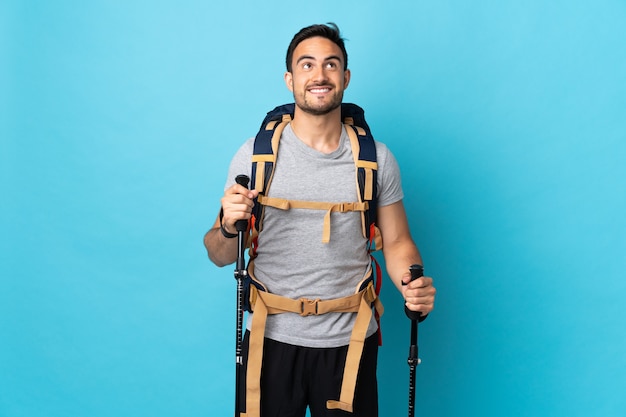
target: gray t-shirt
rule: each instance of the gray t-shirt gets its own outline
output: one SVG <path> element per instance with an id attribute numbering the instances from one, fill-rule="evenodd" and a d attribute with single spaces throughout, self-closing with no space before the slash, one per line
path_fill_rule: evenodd
<path id="1" fill-rule="evenodd" d="M 371 266 L 366 240 L 362 234 L 361 216 L 359 212 L 332 213 L 330 243 L 321 243 L 325 210 L 298 209 L 282 210 L 266 206 L 263 227 L 258 242 L 258 256 L 255 260 L 255 276 L 273 293 L 291 298 L 328 299 L 343 297 L 354 293 L 358 285 Z M 349 139 L 344 127 L 338 148 L 328 155 L 311 148 L 299 140 L 289 124 L 284 130 L 280 141 L 277 160 L 268 195 L 285 199 L 325 202 L 358 202 L 355 168 Z M 294 345 L 313 347 L 336 347 L 348 344 L 356 313 L 330 313 L 322 315 L 302 317 L 294 312 L 268 316 L 265 336 L 269 338 Z M 403 195 L 397 161 L 383 143 L 376 142 L 378 169 L 378 205 L 383 206 L 400 201 Z M 251 175 L 251 159 L 253 151 L 254 137 L 242 145 L 231 162 L 225 189 L 233 185 L 235 177 L 240 174 Z M 373 334 L 378 327 L 372 318 L 367 335 Z M 248 329 L 251 323 L 251 315 L 248 320 Z"/>

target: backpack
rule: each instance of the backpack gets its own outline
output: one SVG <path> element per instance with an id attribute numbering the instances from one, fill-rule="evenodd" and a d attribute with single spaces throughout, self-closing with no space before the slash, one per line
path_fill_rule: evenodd
<path id="1" fill-rule="evenodd" d="M 371 253 L 382 248 L 382 239 L 376 223 L 378 202 L 377 189 L 377 163 L 375 142 L 364 116 L 364 110 L 356 104 L 341 103 L 341 119 L 345 126 L 351 141 L 356 170 L 359 201 L 360 207 L 336 207 L 328 203 L 313 203 L 317 208 L 332 211 L 361 211 L 362 227 L 363 236 L 368 240 L 368 248 L 375 271 L 374 278 L 376 294 L 380 294 L 382 283 L 382 274 L 380 266 Z M 252 261 L 256 256 L 258 245 L 258 234 L 263 230 L 263 217 L 269 190 L 278 153 L 279 143 L 284 127 L 294 118 L 295 103 L 279 105 L 266 114 L 254 141 L 250 187 L 259 191 L 259 195 L 255 199 L 250 222 L 251 238 L 249 254 Z M 322 242 L 328 242 L 330 235 L 330 224 L 325 224 Z M 267 290 L 261 285 L 253 280 L 252 284 L 257 286 L 259 290 Z M 244 306 L 247 311 L 251 310 L 246 296 Z M 244 286 L 248 287 L 249 283 L 245 281 Z"/>
<path id="2" fill-rule="evenodd" d="M 359 202 L 339 203 L 297 201 L 268 197 L 270 187 L 277 158 L 280 138 L 286 125 L 294 118 L 295 103 L 279 106 L 267 113 L 254 142 L 250 188 L 260 191 L 254 202 L 250 226 L 251 232 L 248 269 L 243 281 L 243 308 L 250 312 L 255 311 L 251 326 L 249 359 L 247 373 L 246 416 L 259 417 L 260 385 L 261 369 L 265 322 L 268 315 L 289 312 L 304 316 L 329 312 L 357 312 L 357 318 L 351 334 L 339 399 L 327 401 L 327 408 L 353 412 L 352 403 L 365 334 L 372 314 L 379 324 L 378 338 L 381 345 L 380 320 L 383 308 L 379 298 L 382 278 L 380 266 L 371 253 L 382 248 L 382 240 L 376 224 L 377 196 L 377 167 L 375 143 L 364 117 L 364 111 L 356 105 L 345 103 L 341 105 L 341 117 L 351 142 L 356 171 Z M 258 246 L 258 236 L 262 231 L 265 206 L 280 208 L 303 208 L 327 210 L 321 242 L 328 242 L 330 238 L 330 213 L 335 212 L 357 211 L 361 213 L 362 232 L 367 241 L 373 267 L 360 283 L 357 291 L 351 296 L 328 300 L 292 299 L 269 293 L 264 285 L 254 277 L 254 262 Z"/>
<path id="3" fill-rule="evenodd" d="M 351 138 L 353 153 L 357 170 L 357 180 L 360 202 L 365 206 L 361 212 L 362 216 L 363 234 L 368 241 L 368 250 L 373 251 L 383 248 L 376 226 L 377 214 L 377 173 L 376 150 L 373 137 L 364 117 L 364 110 L 355 104 L 343 103 L 341 117 Z M 252 160 L 252 174 L 250 188 L 258 190 L 261 197 L 256 199 L 252 214 L 253 218 L 253 232 L 262 232 L 264 207 L 262 202 L 269 190 L 277 157 L 280 137 L 284 128 L 293 118 L 295 105 L 292 103 L 279 106 L 268 112 L 255 139 Z M 340 207 L 332 211 L 341 211 Z M 255 255 L 256 251 L 252 251 L 251 256 Z M 327 235 L 323 239 L 327 241 Z"/>

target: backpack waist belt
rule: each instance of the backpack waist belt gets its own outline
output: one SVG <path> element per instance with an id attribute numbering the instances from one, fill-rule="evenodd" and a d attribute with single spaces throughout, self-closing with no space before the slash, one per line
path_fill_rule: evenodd
<path id="1" fill-rule="evenodd" d="M 250 304 L 253 310 L 253 315 L 250 336 L 247 376 L 246 413 L 242 413 L 240 417 L 260 417 L 260 379 L 266 319 L 269 314 L 278 314 L 288 312 L 296 313 L 302 316 L 317 315 L 333 312 L 353 312 L 357 313 L 348 348 L 339 400 L 327 400 L 327 409 L 339 409 L 349 412 L 353 412 L 353 401 L 357 376 L 367 330 L 372 316 L 372 305 L 381 317 L 384 310 L 382 304 L 376 294 L 370 272 L 362 282 L 369 281 L 365 287 L 356 293 L 345 297 L 327 300 L 301 298 L 296 300 L 261 291 L 254 285 L 250 285 Z"/>

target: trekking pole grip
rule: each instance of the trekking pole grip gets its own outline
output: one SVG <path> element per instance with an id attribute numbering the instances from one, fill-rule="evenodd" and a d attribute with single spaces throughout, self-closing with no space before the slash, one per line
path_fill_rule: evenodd
<path id="1" fill-rule="evenodd" d="M 412 264 L 409 268 L 411 275 L 411 282 L 423 276 L 424 272 L 423 266 L 418 264 Z M 421 312 L 409 310 L 405 305 L 405 313 L 409 319 L 414 320 L 419 320 L 422 315 Z"/>
<path id="2" fill-rule="evenodd" d="M 249 181 L 249 177 L 246 175 L 240 174 L 242 175 L 238 175 L 235 179 L 236 183 L 245 187 L 246 188 L 248 188 Z M 236 230 L 245 232 L 247 228 L 247 223 L 249 223 L 245 220 L 237 220 L 235 224 Z"/>

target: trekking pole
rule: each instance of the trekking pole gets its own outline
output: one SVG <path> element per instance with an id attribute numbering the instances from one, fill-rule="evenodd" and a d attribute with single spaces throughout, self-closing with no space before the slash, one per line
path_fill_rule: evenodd
<path id="1" fill-rule="evenodd" d="M 418 346 L 417 342 L 418 336 L 418 322 L 421 315 L 421 312 L 411 311 L 405 305 L 405 313 L 411 321 L 410 346 L 409 350 L 408 363 L 410 372 L 409 379 L 409 389 L 408 412 L 408 417 L 414 417 L 415 401 L 415 388 L 416 368 L 420 361 L 418 355 Z M 423 266 L 416 264 L 410 266 L 411 281 L 423 276 Z"/>
<path id="2" fill-rule="evenodd" d="M 243 281 L 247 275 L 247 271 L 245 267 L 245 257 L 244 253 L 246 244 L 245 240 L 248 223 L 246 220 L 237 220 L 235 224 L 238 236 L 238 252 L 235 271 L 234 274 L 237 281 L 236 342 L 236 359 L 235 404 L 235 417 L 240 417 L 240 383 L 243 370 L 242 341 L 243 325 L 243 299 L 244 295 L 243 286 Z M 247 188 L 249 181 L 249 177 L 245 175 L 238 175 L 235 180 L 239 184 Z"/>

